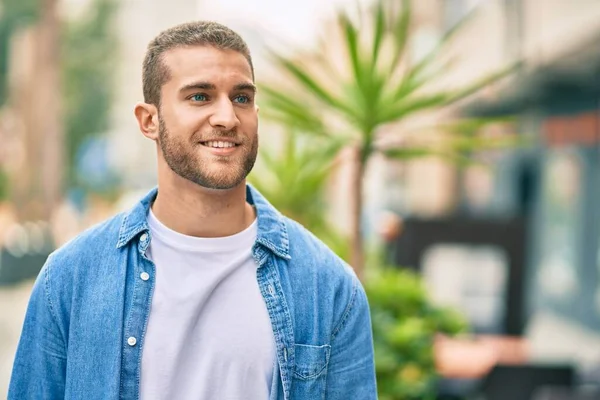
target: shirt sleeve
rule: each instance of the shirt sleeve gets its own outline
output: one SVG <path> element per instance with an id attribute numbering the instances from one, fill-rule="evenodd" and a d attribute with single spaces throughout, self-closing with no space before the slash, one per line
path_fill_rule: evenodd
<path id="1" fill-rule="evenodd" d="M 59 327 L 50 297 L 50 269 L 48 260 L 40 272 L 34 285 L 29 302 L 21 335 L 14 362 L 8 395 L 8 400 L 35 399 L 64 399 L 66 368 L 66 352 L 65 339 Z"/>
<path id="2" fill-rule="evenodd" d="M 354 284 L 352 296 L 348 306 L 333 334 L 331 353 L 327 377 L 326 400 L 345 400 L 349 399 L 376 400 L 377 398 L 372 331 L 369 307 L 365 292 L 358 280 L 354 277 Z"/>

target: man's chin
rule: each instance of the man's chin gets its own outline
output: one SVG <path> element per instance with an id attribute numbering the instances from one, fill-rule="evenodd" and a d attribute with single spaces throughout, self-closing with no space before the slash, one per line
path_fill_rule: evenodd
<path id="1" fill-rule="evenodd" d="M 206 189 L 218 191 L 225 191 L 234 189 L 240 186 L 245 184 L 245 178 L 238 179 L 218 178 L 211 179 L 193 180 L 196 184 Z"/>

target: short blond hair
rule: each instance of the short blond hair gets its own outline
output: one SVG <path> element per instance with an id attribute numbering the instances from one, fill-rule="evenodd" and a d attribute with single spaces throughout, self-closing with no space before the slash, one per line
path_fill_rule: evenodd
<path id="1" fill-rule="evenodd" d="M 249 49 L 246 43 L 236 32 L 221 24 L 209 21 L 198 21 L 178 25 L 162 32 L 149 43 L 143 63 L 142 77 L 144 101 L 149 104 L 160 106 L 161 96 L 161 88 L 170 78 L 170 73 L 167 67 L 163 62 L 162 56 L 166 51 L 176 48 L 188 46 L 212 46 L 219 49 L 238 51 L 248 60 L 254 80 L 254 70 Z"/>

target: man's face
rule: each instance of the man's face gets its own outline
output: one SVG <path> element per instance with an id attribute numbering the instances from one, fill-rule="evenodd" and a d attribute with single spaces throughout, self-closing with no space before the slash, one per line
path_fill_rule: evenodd
<path id="1" fill-rule="evenodd" d="M 170 50 L 163 55 L 163 62 L 170 72 L 170 79 L 161 88 L 161 105 L 159 111 L 159 144 L 163 158 L 171 169 L 180 176 L 201 186 L 212 189 L 231 189 L 241 184 L 252 169 L 257 156 L 258 144 L 258 110 L 255 104 L 255 88 L 249 63 L 242 54 L 231 50 L 221 50 L 208 46 L 196 46 Z"/>

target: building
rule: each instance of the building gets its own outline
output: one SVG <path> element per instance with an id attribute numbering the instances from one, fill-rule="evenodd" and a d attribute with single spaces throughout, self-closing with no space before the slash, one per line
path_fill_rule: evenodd
<path id="1" fill-rule="evenodd" d="M 496 67 L 519 60 L 520 66 L 511 76 L 488 87 L 470 98 L 455 110 L 456 115 L 479 117 L 517 116 L 512 132 L 528 140 L 528 146 L 481 156 L 489 168 L 482 171 L 473 166 L 461 171 L 449 165 L 433 164 L 425 160 L 408 167 L 404 193 L 422 194 L 423 202 L 404 198 L 402 213 L 409 219 L 416 216 L 426 220 L 495 221 L 523 220 L 523 264 L 514 276 L 502 248 L 455 242 L 458 231 L 421 255 L 419 268 L 424 272 L 435 293 L 441 293 L 450 304 L 460 306 L 477 322 L 485 322 L 485 315 L 511 314 L 515 323 L 513 332 L 528 338 L 531 360 L 574 363 L 584 378 L 600 364 L 600 274 L 600 46 L 600 3 L 593 1 L 535 0 L 430 1 L 420 2 L 421 18 L 433 38 L 437 37 L 461 15 L 476 9 L 477 16 L 451 44 L 464 57 L 459 69 L 446 77 L 448 84 L 462 83 Z M 497 231 L 494 236 L 501 242 L 509 234 Z M 432 199 L 431 185 L 441 192 Z M 492 299 L 509 297 L 503 305 Z M 505 328 L 495 326 L 497 333 L 507 333 Z M 484 266 L 490 271 L 487 275 L 481 272 Z M 491 282 L 486 293 L 481 291 Z M 450 282 L 457 288 L 449 290 Z"/>
<path id="2" fill-rule="evenodd" d="M 567 325 L 575 325 L 588 332 L 600 333 L 600 213 L 598 206 L 600 199 L 600 46 L 600 4 L 591 1 L 573 2 L 556 0 L 545 2 L 542 8 L 535 0 L 512 2 L 512 11 L 519 16 L 517 33 L 512 39 L 512 52 L 523 58 L 525 66 L 507 82 L 495 88 L 493 95 L 480 97 L 464 108 L 467 113 L 479 116 L 518 115 L 521 134 L 530 136 L 534 144 L 530 149 L 516 152 L 502 163 L 504 182 L 496 190 L 512 193 L 512 212 L 530 211 L 528 224 L 530 249 L 527 266 L 527 314 L 532 318 L 539 314 L 549 315 Z M 600 363 L 600 353 L 592 356 Z"/>

